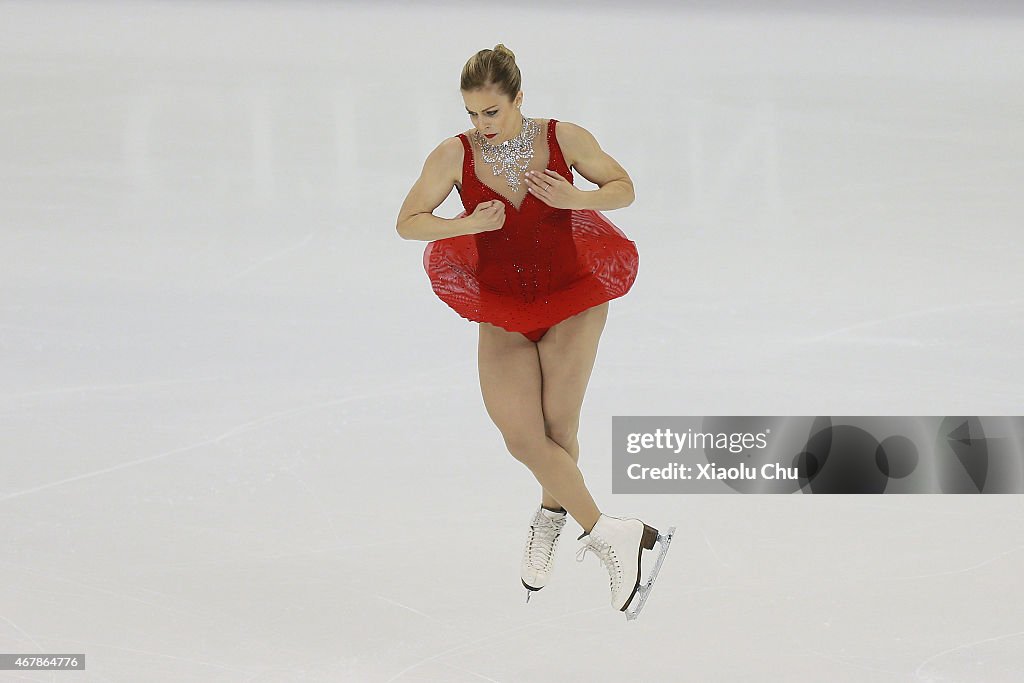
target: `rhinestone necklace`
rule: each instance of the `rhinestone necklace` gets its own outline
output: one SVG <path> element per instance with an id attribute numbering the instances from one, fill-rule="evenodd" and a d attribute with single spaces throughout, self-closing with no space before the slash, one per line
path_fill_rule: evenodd
<path id="1" fill-rule="evenodd" d="M 473 132 L 480 147 L 483 160 L 492 164 L 492 171 L 495 176 L 504 174 L 508 185 L 515 191 L 519 190 L 521 178 L 533 156 L 533 139 L 541 128 L 534 120 L 523 117 L 523 124 L 518 135 L 497 145 L 491 145 L 478 129 Z"/>

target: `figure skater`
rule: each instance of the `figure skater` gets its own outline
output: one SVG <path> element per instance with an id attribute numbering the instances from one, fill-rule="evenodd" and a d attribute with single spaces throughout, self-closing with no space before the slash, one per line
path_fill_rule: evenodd
<path id="1" fill-rule="evenodd" d="M 633 183 L 626 172 L 583 127 L 554 119 L 526 118 L 522 113 L 521 75 L 513 53 L 502 44 L 472 55 L 462 70 L 460 90 L 473 128 L 443 141 L 431 152 L 401 208 L 396 228 L 403 239 L 428 241 L 423 262 L 435 294 L 460 315 L 479 324 L 478 361 L 481 391 L 487 412 L 501 433 L 509 453 L 528 467 L 542 486 L 541 502 L 532 519 L 521 564 L 521 579 L 529 597 L 548 583 L 558 540 L 568 512 L 581 526 L 579 562 L 591 549 L 610 573 L 611 605 L 633 619 L 642 607 L 669 545 L 674 528 L 663 534 L 638 519 L 609 517 L 600 512 L 578 467 L 580 412 L 611 300 L 626 294 L 637 276 L 638 256 L 635 244 L 598 211 L 628 206 L 634 199 Z M 465 210 L 452 220 L 432 214 L 456 186 Z M 640 587 L 641 553 L 659 541 L 661 548 L 656 565 L 645 585 Z M 570 167 L 600 187 L 595 191 L 576 189 Z"/>

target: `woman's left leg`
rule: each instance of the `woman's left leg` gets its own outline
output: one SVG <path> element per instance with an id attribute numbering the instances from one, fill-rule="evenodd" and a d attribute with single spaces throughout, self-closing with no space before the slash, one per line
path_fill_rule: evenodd
<path id="1" fill-rule="evenodd" d="M 537 344 L 542 373 L 542 406 L 546 434 L 557 443 L 577 462 L 579 458 L 578 430 L 584 396 L 596 359 L 599 341 L 607 319 L 609 303 L 604 302 L 553 326 Z M 542 487 L 542 505 L 551 508 L 559 507 L 558 501 Z M 595 509 L 594 518 L 600 512 Z"/>

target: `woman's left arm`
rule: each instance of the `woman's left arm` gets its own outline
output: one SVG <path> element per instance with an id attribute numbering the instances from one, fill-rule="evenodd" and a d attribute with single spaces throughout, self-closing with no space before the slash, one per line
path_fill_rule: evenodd
<path id="1" fill-rule="evenodd" d="M 559 208 L 605 210 L 620 208 L 630 205 L 635 198 L 632 180 L 617 161 L 601 149 L 593 135 L 583 127 L 567 122 L 561 121 L 556 124 L 556 131 L 566 144 L 560 145 L 567 154 L 567 162 L 586 179 L 600 187 L 594 190 L 584 190 L 577 188 L 549 168 L 544 173 L 531 173 L 527 175 L 528 190 L 550 205 Z"/>

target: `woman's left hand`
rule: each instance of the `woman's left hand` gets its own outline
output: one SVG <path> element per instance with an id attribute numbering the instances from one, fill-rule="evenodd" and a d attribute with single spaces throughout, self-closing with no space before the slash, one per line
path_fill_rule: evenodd
<path id="1" fill-rule="evenodd" d="M 528 191 L 539 198 L 549 206 L 561 209 L 581 209 L 582 192 L 558 173 L 550 169 L 545 168 L 543 172 L 528 171 L 524 177 L 527 183 Z"/>

